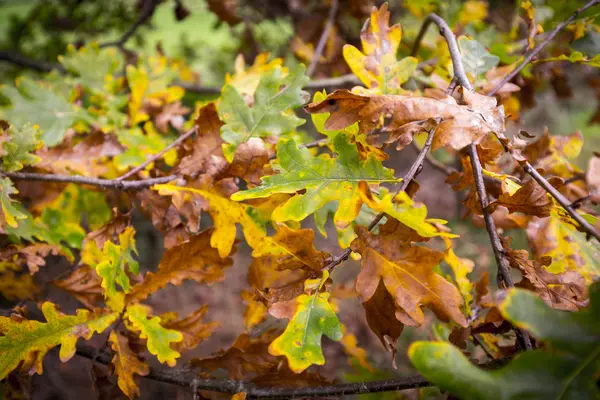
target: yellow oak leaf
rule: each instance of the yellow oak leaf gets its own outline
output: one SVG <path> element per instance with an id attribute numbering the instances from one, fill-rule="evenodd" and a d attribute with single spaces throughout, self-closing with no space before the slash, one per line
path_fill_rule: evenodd
<path id="1" fill-rule="evenodd" d="M 124 336 L 112 331 L 109 338 L 112 350 L 115 352 L 112 361 L 113 366 L 118 377 L 118 385 L 125 395 L 131 399 L 139 396 L 139 388 L 134 375 L 145 376 L 149 374 L 149 366 L 138 358 L 136 354 L 131 350 L 128 344 L 128 339 Z"/>

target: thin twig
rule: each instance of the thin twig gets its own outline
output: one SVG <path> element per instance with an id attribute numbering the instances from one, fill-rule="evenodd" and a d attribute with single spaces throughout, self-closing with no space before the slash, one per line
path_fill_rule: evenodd
<path id="1" fill-rule="evenodd" d="M 454 34 L 444 19 L 433 13 L 427 16 L 423 23 L 413 46 L 411 54 L 414 57 L 417 53 L 421 42 L 430 24 L 435 23 L 438 27 L 440 35 L 444 37 L 448 46 L 450 53 L 454 70 L 454 75 L 457 79 L 460 85 L 471 90 L 471 84 L 467 77 L 462 63 L 461 56 Z"/>
<path id="2" fill-rule="evenodd" d="M 241 392 L 245 392 L 249 398 L 273 399 L 329 397 L 328 396 L 395 391 L 430 386 L 429 382 L 420 375 L 378 381 L 310 387 L 291 388 L 287 387 L 272 387 L 266 388 L 258 387 L 254 384 L 240 381 L 225 379 L 213 379 L 203 378 L 191 371 L 182 369 L 160 368 L 150 368 L 150 372 L 145 378 L 160 382 L 172 384 L 187 388 L 233 394 Z M 77 355 L 90 359 L 94 358 L 97 349 L 81 344 L 77 344 Z M 107 365 L 111 362 L 111 356 L 103 351 L 97 358 L 97 362 Z"/>
<path id="3" fill-rule="evenodd" d="M 123 48 L 127 41 L 134 35 L 138 28 L 146 22 L 153 14 L 160 1 L 156 0 L 145 0 L 141 9 L 140 14 L 137 19 L 132 25 L 117 41 L 113 41 L 102 43 L 98 46 L 101 48 L 110 47 L 116 47 Z"/>
<path id="4" fill-rule="evenodd" d="M 572 218 L 576 220 L 582 229 L 589 235 L 600 241 L 600 235 L 588 221 L 584 219 L 582 215 L 577 212 L 572 206 L 569 200 L 565 197 L 555 188 L 534 168 L 533 168 L 529 162 L 523 161 L 521 165 L 526 173 L 527 173 L 555 199 L 567 212 Z"/>
<path id="5" fill-rule="evenodd" d="M 435 127 L 431 129 L 424 145 L 408 172 L 405 176 L 397 193 L 405 191 L 412 180 L 421 170 L 425 157 L 431 146 L 436 129 L 439 123 L 437 120 Z M 352 250 L 349 248 L 333 259 L 324 269 L 330 272 L 338 265 L 347 260 L 351 254 Z M 367 229 L 371 231 L 381 220 L 385 216 L 385 212 L 381 212 L 372 220 Z"/>
<path id="6" fill-rule="evenodd" d="M 111 180 L 107 179 L 94 178 L 75 175 L 43 174 L 38 173 L 16 172 L 11 173 L 3 173 L 2 175 L 10 178 L 16 180 L 45 181 L 82 184 L 100 187 L 104 189 L 129 190 L 138 190 L 150 187 L 156 184 L 161 184 L 170 182 L 178 178 L 176 174 L 163 177 L 129 181 L 123 181 L 116 179 Z"/>
<path id="7" fill-rule="evenodd" d="M 42 72 L 49 72 L 55 69 L 62 73 L 66 73 L 65 68 L 61 64 L 55 63 L 50 63 L 45 61 L 32 59 L 18 53 L 7 51 L 0 51 L 0 61 L 4 61 L 25 68 L 31 69 L 35 71 Z"/>
<path id="8" fill-rule="evenodd" d="M 338 0 L 332 0 L 332 3 L 330 7 L 325 27 L 320 38 L 316 47 L 310 64 L 307 70 L 307 74 L 309 77 L 312 76 L 322 54 L 330 32 L 334 24 L 338 6 Z"/>
<path id="9" fill-rule="evenodd" d="M 510 267 L 501 243 L 493 220 L 487 209 L 487 194 L 485 188 L 481 164 L 477 153 L 476 144 L 471 144 L 468 148 L 475 183 L 486 227 L 492 247 L 498 268 L 498 284 L 504 283 L 505 287 L 513 287 L 514 284 L 510 275 Z M 435 23 L 438 27 L 440 33 L 446 40 L 453 64 L 454 76 L 453 80 L 456 79 L 461 86 L 468 90 L 473 90 L 471 84 L 466 75 L 454 33 L 450 29 L 445 20 L 435 14 L 431 14 L 425 19 L 413 48 L 413 54 L 416 54 L 421 40 L 430 24 Z M 528 333 L 517 328 L 513 327 L 520 345 L 525 350 L 529 350 L 532 348 Z"/>
<path id="10" fill-rule="evenodd" d="M 162 150 L 158 153 L 150 157 L 143 163 L 139 165 L 133 169 L 119 177 L 115 180 L 121 181 L 143 170 L 146 166 L 155 161 L 159 159 L 168 151 L 180 145 L 184 141 L 198 131 L 196 125 Z"/>
<path id="11" fill-rule="evenodd" d="M 585 5 L 577 10 L 565 21 L 555 27 L 542 42 L 528 53 L 521 64 L 514 69 L 499 83 L 487 95 L 492 96 L 498 92 L 502 87 L 516 76 L 526 65 L 530 63 L 545 46 L 563 29 L 577 18 L 579 14 L 591 7 L 600 4 L 600 0 L 591 0 Z"/>

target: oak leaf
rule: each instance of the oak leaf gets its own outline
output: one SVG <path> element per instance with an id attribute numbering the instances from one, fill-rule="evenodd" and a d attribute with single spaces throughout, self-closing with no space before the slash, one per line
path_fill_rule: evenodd
<path id="1" fill-rule="evenodd" d="M 4 270 L 0 275 L 0 294 L 9 301 L 20 300 L 25 300 L 36 294 L 38 292 L 38 288 L 35 283 L 32 276 L 27 273 L 15 273 L 15 271 L 9 270 Z"/>
<path id="2" fill-rule="evenodd" d="M 473 286 L 467 275 L 472 272 L 475 266 L 474 262 L 469 259 L 458 257 L 453 250 L 452 243 L 448 238 L 443 238 L 446 245 L 446 249 L 444 255 L 444 260 L 451 268 L 453 272 L 456 284 L 463 298 L 466 310 L 470 315 L 470 307 L 472 299 L 472 292 Z"/>
<path id="3" fill-rule="evenodd" d="M 304 75 L 305 67 L 300 63 L 294 71 L 283 79 L 281 68 L 274 68 L 267 71 L 262 75 L 254 96 L 252 107 L 249 106 L 236 88 L 228 83 L 223 89 L 219 109 L 219 114 L 225 123 L 221 128 L 221 136 L 227 144 L 223 148 L 225 157 L 228 161 L 232 160 L 236 147 L 254 137 L 276 136 L 280 134 L 292 131 L 305 121 L 288 112 L 288 110 L 304 104 L 302 87 L 308 82 L 308 78 Z"/>
<path id="4" fill-rule="evenodd" d="M 337 135 L 334 139 L 335 147 L 338 157 L 332 158 L 324 156 L 314 157 L 307 149 L 299 148 L 293 140 L 280 140 L 278 147 L 278 156 L 279 164 L 274 167 L 280 174 L 263 177 L 261 185 L 252 189 L 235 193 L 231 196 L 232 200 L 238 201 L 256 198 L 263 198 L 278 193 L 295 193 L 301 190 L 306 190 L 305 194 L 297 194 L 275 209 L 271 217 L 275 221 L 283 222 L 288 220 L 297 221 L 302 220 L 331 201 L 338 200 L 340 205 L 333 219 L 338 227 L 348 226 L 357 216 L 360 210 L 361 200 L 358 190 L 359 181 L 371 183 L 396 182 L 392 170 L 386 169 L 373 155 L 364 161 L 360 160 L 356 146 L 350 143 L 345 135 Z"/>
<path id="5" fill-rule="evenodd" d="M 205 323 L 201 321 L 209 308 L 205 305 L 204 305 L 183 319 L 177 320 L 177 313 L 172 313 L 174 314 L 172 319 L 161 318 L 161 325 L 165 328 L 180 332 L 183 336 L 183 340 L 179 342 L 175 342 L 172 346 L 174 350 L 181 352 L 195 348 L 199 343 L 207 339 L 220 325 L 218 322 L 213 322 Z"/>
<path id="6" fill-rule="evenodd" d="M 494 212 L 498 206 L 504 206 L 511 212 L 518 212 L 529 215 L 533 215 L 539 217 L 545 217 L 550 215 L 551 211 L 554 206 L 554 202 L 549 194 L 541 186 L 532 179 L 527 181 L 524 185 L 519 187 L 514 193 L 506 192 L 501 193 L 497 200 L 492 203 L 488 206 L 490 212 Z"/>
<path id="7" fill-rule="evenodd" d="M 399 244 L 393 237 L 375 236 L 362 227 L 358 227 L 356 231 L 358 236 L 352 244 L 351 248 L 362 256 L 361 261 L 362 269 L 357 278 L 356 289 L 364 303 L 375 294 L 381 280 L 388 291 L 394 298 L 396 305 L 396 318 L 403 323 L 410 326 L 421 326 L 425 321 L 425 316 L 421 307 L 425 306 L 431 309 L 437 317 L 446 322 L 452 320 L 461 326 L 467 326 L 466 319 L 460 308 L 463 302 L 462 296 L 456 287 L 434 271 L 434 267 L 443 259 L 444 254 L 421 246 L 411 246 Z"/>
<path id="8" fill-rule="evenodd" d="M 296 307 L 294 315 L 283 334 L 273 341 L 269 347 L 269 352 L 274 356 L 286 355 L 290 369 L 296 373 L 300 373 L 313 364 L 323 365 L 325 361 L 321 347 L 321 339 L 323 334 L 334 340 L 338 341 L 342 339 L 343 335 L 340 322 L 328 301 L 329 293 L 321 293 L 317 291 L 312 295 L 301 294 L 295 301 Z"/>
<path id="9" fill-rule="evenodd" d="M 87 310 L 78 310 L 75 316 L 61 314 L 56 305 L 50 302 L 44 302 L 41 307 L 42 312 L 47 322 L 42 322 L 31 320 L 24 320 L 20 317 L 0 317 L 0 367 L 0 381 L 4 378 L 22 362 L 20 370 L 24 372 L 41 374 L 43 370 L 42 363 L 45 354 L 54 347 L 60 345 L 59 355 L 62 362 L 70 360 L 75 353 L 75 347 L 79 338 L 90 339 L 94 333 L 101 333 L 111 325 L 118 317 L 117 313 L 100 314 L 91 312 Z"/>
<path id="10" fill-rule="evenodd" d="M 407 57 L 397 61 L 396 56 L 401 41 L 402 35 L 400 24 L 389 26 L 390 13 L 386 2 L 378 9 L 373 7 L 370 18 L 361 31 L 361 41 L 364 54 L 352 45 L 345 45 L 343 49 L 343 56 L 354 74 L 369 88 L 371 93 L 392 94 L 398 94 L 404 91 L 400 86 L 411 77 L 416 70 L 418 62 L 415 57 Z"/>
<path id="11" fill-rule="evenodd" d="M 41 147 L 43 143 L 40 139 L 41 133 L 37 125 L 26 124 L 18 128 L 9 124 L 7 129 L 0 128 L 0 134 L 2 138 L 0 145 L 2 160 L 2 170 L 5 172 L 12 172 L 21 170 L 26 165 L 35 165 L 42 159 L 38 156 L 33 154 L 34 151 Z"/>
<path id="12" fill-rule="evenodd" d="M 103 297 L 104 291 L 101 285 L 102 279 L 99 277 L 94 269 L 88 265 L 83 265 L 74 271 L 67 277 L 61 280 L 53 280 L 52 284 L 62 289 L 71 294 L 89 309 L 95 309 Z"/>
<path id="13" fill-rule="evenodd" d="M 118 245 L 110 241 L 105 242 L 102 250 L 103 258 L 95 267 L 97 273 L 102 279 L 102 286 L 104 290 L 105 298 L 109 299 L 115 297 L 117 293 L 116 283 L 120 286 L 125 293 L 129 293 L 131 289 L 130 279 L 127 273 L 139 274 L 139 264 L 132 256 L 137 253 L 134 236 L 135 234 L 133 227 L 127 227 L 119 236 L 119 243 Z"/>
<path id="14" fill-rule="evenodd" d="M 390 123 L 382 129 L 392 135 L 397 131 L 404 128 L 407 124 L 418 121 L 434 120 L 441 119 L 436 129 L 432 145 L 432 151 L 445 146 L 457 150 L 459 150 L 472 143 L 477 143 L 489 133 L 502 133 L 504 129 L 504 115 L 502 107 L 496 107 L 495 99 L 473 93 L 464 97 L 465 105 L 459 105 L 453 97 L 448 96 L 442 99 L 413 96 L 389 95 L 358 95 L 345 90 L 337 90 L 328 96 L 326 100 L 305 106 L 305 110 L 311 114 L 329 112 L 330 115 L 324 126 L 326 130 L 339 130 L 359 122 L 359 132 L 368 133 L 381 126 L 384 118 L 391 118 Z"/>
<path id="15" fill-rule="evenodd" d="M 165 328 L 160 324 L 161 318 L 156 316 L 150 317 L 151 308 L 141 304 L 134 304 L 127 307 L 124 317 L 129 321 L 131 330 L 138 332 L 141 339 L 147 339 L 147 347 L 150 353 L 156 356 L 161 363 L 166 363 L 171 367 L 176 366 L 176 360 L 181 354 L 170 347 L 171 343 L 175 343 L 183 341 L 183 336 L 180 332 L 170 329 Z"/>
<path id="16" fill-rule="evenodd" d="M 0 179 L 0 203 L 2 210 L 2 214 L 0 214 L 0 230 L 4 231 L 7 226 L 10 227 L 15 228 L 19 226 L 18 220 L 22 220 L 27 218 L 27 215 L 14 205 L 16 201 L 10 197 L 11 195 L 18 194 L 18 190 L 14 186 L 12 182 L 9 178 L 4 177 Z"/>
<path id="17" fill-rule="evenodd" d="M 149 272 L 145 275 L 144 280 L 133 287 L 127 298 L 131 300 L 140 301 L 145 299 L 168 284 L 179 285 L 186 279 L 191 279 L 197 282 L 210 284 L 222 281 L 224 277 L 224 269 L 229 267 L 234 263 L 230 257 L 221 258 L 216 250 L 210 246 L 210 239 L 213 234 L 213 230 L 209 229 L 172 248 L 166 250 L 155 273 Z"/>
<path id="18" fill-rule="evenodd" d="M 109 340 L 112 349 L 115 353 L 111 361 L 118 378 L 118 385 L 125 395 L 131 399 L 139 396 L 139 389 L 138 384 L 135 379 L 134 375 L 145 376 L 149 374 L 150 370 L 149 366 L 144 362 L 140 360 L 136 354 L 130 349 L 127 338 L 114 331 L 110 335 Z"/>

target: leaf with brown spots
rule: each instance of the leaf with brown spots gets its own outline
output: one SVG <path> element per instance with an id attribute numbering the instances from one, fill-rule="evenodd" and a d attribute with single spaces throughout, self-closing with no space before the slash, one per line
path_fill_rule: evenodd
<path id="1" fill-rule="evenodd" d="M 164 287 L 168 284 L 179 285 L 186 279 L 191 279 L 199 283 L 206 283 L 210 284 L 222 281 L 224 277 L 224 269 L 230 267 L 233 262 L 230 257 L 221 258 L 216 249 L 210 246 L 210 240 L 213 230 L 209 229 L 197 235 L 193 236 L 187 241 L 166 251 L 163 256 L 156 273 L 148 272 L 143 281 L 133 287 L 128 296 L 128 300 L 140 301 L 145 299 L 153 293 Z"/>
<path id="2" fill-rule="evenodd" d="M 391 118 L 391 122 L 383 128 L 384 131 L 397 136 L 396 130 L 406 129 L 406 124 L 422 121 L 440 119 L 432 144 L 432 150 L 444 147 L 459 150 L 472 143 L 477 143 L 489 133 L 502 133 L 504 129 L 504 116 L 502 108 L 497 108 L 493 98 L 480 99 L 485 96 L 472 94 L 464 97 L 467 105 L 459 105 L 454 98 L 449 96 L 444 99 L 436 99 L 424 97 L 393 95 L 358 95 L 346 90 L 336 90 L 323 101 L 305 106 L 305 110 L 311 114 L 329 112 L 330 116 L 325 123 L 325 130 L 340 130 L 358 122 L 360 133 L 366 133 L 380 127 L 384 118 Z"/>
<path id="3" fill-rule="evenodd" d="M 115 352 L 111 362 L 118 377 L 118 386 L 131 400 L 139 395 L 139 388 L 134 375 L 145 376 L 149 374 L 150 370 L 149 366 L 144 362 L 140 360 L 136 354 L 131 350 L 128 343 L 128 339 L 124 336 L 112 331 L 109 338 L 112 350 Z"/>
<path id="4" fill-rule="evenodd" d="M 421 326 L 425 321 L 425 317 L 422 307 L 429 307 L 440 320 L 447 322 L 452 320 L 461 326 L 467 326 L 466 318 L 461 310 L 463 299 L 457 288 L 443 277 L 434 272 L 434 268 L 444 257 L 443 253 L 420 246 L 412 246 L 399 243 L 395 239 L 382 235 L 374 235 L 362 227 L 358 227 L 356 231 L 358 238 L 352 242 L 352 250 L 361 254 L 362 269 L 357 278 L 356 289 L 365 303 L 375 294 L 381 280 L 396 304 L 396 318 L 403 323 L 410 326 Z"/>
<path id="5" fill-rule="evenodd" d="M 511 194 L 507 192 L 502 193 L 495 202 L 491 203 L 488 207 L 490 212 L 494 212 L 499 205 L 504 206 L 511 212 L 518 212 L 539 217 L 544 217 L 549 216 L 551 211 L 554 206 L 554 203 L 550 195 L 532 179 L 529 180 L 515 192 Z"/>

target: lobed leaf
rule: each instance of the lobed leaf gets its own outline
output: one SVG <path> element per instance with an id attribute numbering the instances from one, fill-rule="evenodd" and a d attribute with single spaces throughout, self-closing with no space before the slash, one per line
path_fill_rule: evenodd
<path id="1" fill-rule="evenodd" d="M 274 166 L 280 174 L 264 177 L 260 186 L 252 189 L 235 193 L 230 197 L 236 201 L 267 197 L 277 193 L 295 193 L 301 190 L 306 190 L 306 194 L 297 194 L 275 209 L 270 217 L 275 221 L 282 222 L 287 220 L 300 221 L 332 201 L 339 200 L 339 206 L 334 218 L 336 225 L 343 228 L 356 219 L 362 203 L 358 188 L 359 182 L 363 181 L 371 183 L 396 182 L 392 170 L 386 168 L 373 156 L 361 161 L 356 146 L 350 143 L 345 135 L 337 135 L 334 140 L 335 147 L 338 157 L 334 158 L 324 156 L 314 157 L 306 148 L 299 148 L 293 140 L 280 140 L 278 147 L 278 155 L 279 165 Z"/>
<path id="2" fill-rule="evenodd" d="M 42 322 L 30 320 L 24 320 L 19 317 L 0 317 L 0 367 L 0 381 L 4 378 L 22 362 L 20 370 L 31 374 L 36 373 L 42 373 L 43 369 L 42 364 L 43 359 L 47 352 L 54 347 L 61 345 L 59 355 L 62 362 L 70 360 L 75 353 L 75 346 L 79 338 L 90 339 L 94 333 L 101 333 L 111 325 L 118 317 L 118 313 L 113 312 L 107 314 L 95 313 L 85 310 L 78 310 L 75 316 L 64 315 L 58 310 L 56 305 L 50 302 L 46 302 L 40 307 L 47 322 Z"/>
<path id="3" fill-rule="evenodd" d="M 139 263 L 133 258 L 133 254 L 137 254 L 134 237 L 135 233 L 133 227 L 127 227 L 119 236 L 119 244 L 117 245 L 110 241 L 105 241 L 102 253 L 102 260 L 95 267 L 97 273 L 102 279 L 102 286 L 104 289 L 105 298 L 110 299 L 117 295 L 116 283 L 120 286 L 125 293 L 129 293 L 131 289 L 130 281 L 126 271 L 128 271 L 134 274 L 139 274 Z"/>
<path id="4" fill-rule="evenodd" d="M 325 361 L 321 347 L 321 339 L 323 334 L 333 340 L 340 341 L 343 336 L 341 325 L 331 306 L 328 301 L 330 294 L 317 292 L 311 296 L 303 294 L 296 298 L 296 311 L 282 335 L 273 341 L 269 347 L 269 353 L 276 356 L 286 355 L 290 369 L 296 373 L 300 373 L 313 364 L 323 365 Z"/>
<path id="5" fill-rule="evenodd" d="M 183 341 L 184 337 L 180 332 L 166 328 L 161 325 L 161 318 L 156 316 L 150 318 L 149 314 L 151 311 L 150 307 L 140 304 L 134 304 L 128 306 L 125 313 L 125 316 L 131 324 L 131 328 L 136 331 L 139 331 L 139 335 L 141 339 L 147 339 L 147 347 L 150 353 L 156 356 L 161 363 L 166 363 L 171 367 L 176 366 L 176 360 L 181 354 L 171 348 L 169 344 Z"/>
<path id="6" fill-rule="evenodd" d="M 113 331 L 110 335 L 109 340 L 112 349 L 115 353 L 111 361 L 115 369 L 115 372 L 118 377 L 118 385 L 125 395 L 131 399 L 139 396 L 139 388 L 134 375 L 145 376 L 149 374 L 150 368 L 145 362 L 140 360 L 136 354 L 131 350 L 128 344 L 128 338 Z"/>
<path id="7" fill-rule="evenodd" d="M 4 230 L 8 226 L 16 229 L 19 225 L 18 220 L 22 220 L 28 218 L 28 215 L 23 212 L 13 204 L 15 201 L 9 196 L 19 193 L 9 178 L 4 177 L 0 179 L 0 204 L 2 208 L 2 214 L 0 220 L 0 229 Z"/>
<path id="8" fill-rule="evenodd" d="M 12 172 L 21 170 L 26 165 L 33 165 L 39 162 L 41 158 L 31 153 L 42 146 L 40 139 L 41 133 L 38 126 L 27 124 L 18 129 L 14 126 L 10 126 L 3 132 L 7 137 L 2 139 L 2 169 L 6 172 Z"/>

